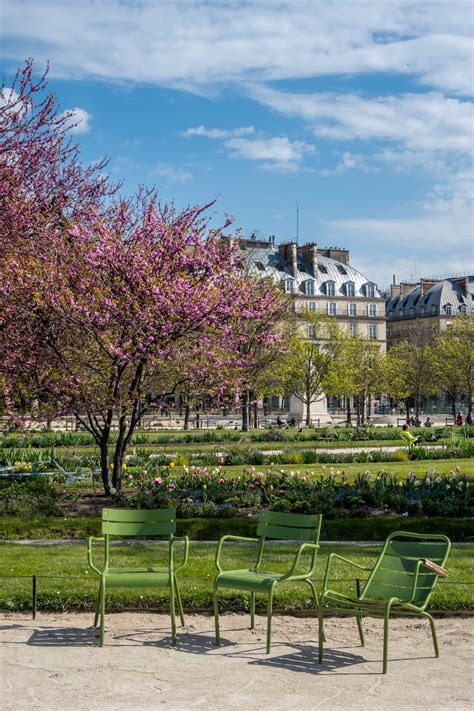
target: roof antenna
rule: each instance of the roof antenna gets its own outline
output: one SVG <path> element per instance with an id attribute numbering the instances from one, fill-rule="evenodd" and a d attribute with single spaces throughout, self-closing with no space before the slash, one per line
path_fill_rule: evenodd
<path id="1" fill-rule="evenodd" d="M 296 206 L 296 243 L 298 243 L 299 239 L 299 205 L 297 201 Z"/>

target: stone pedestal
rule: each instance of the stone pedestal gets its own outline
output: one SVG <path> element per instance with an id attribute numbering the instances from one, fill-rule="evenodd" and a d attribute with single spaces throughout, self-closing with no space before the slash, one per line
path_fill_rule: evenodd
<path id="1" fill-rule="evenodd" d="M 317 425 L 317 419 L 323 425 L 330 424 L 332 420 L 327 410 L 327 401 L 326 396 L 321 396 L 323 397 L 311 404 L 310 412 L 313 424 Z M 297 423 L 305 420 L 306 416 L 306 406 L 302 401 L 291 395 L 288 419 L 294 418 Z"/>

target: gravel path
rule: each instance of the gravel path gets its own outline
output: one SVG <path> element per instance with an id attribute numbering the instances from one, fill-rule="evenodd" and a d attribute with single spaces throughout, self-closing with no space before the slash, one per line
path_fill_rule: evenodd
<path id="1" fill-rule="evenodd" d="M 472 681 L 473 621 L 469 619 L 442 619 L 437 621 L 441 657 L 434 658 L 428 622 L 397 618 L 391 622 L 388 675 L 382 675 L 382 623 L 378 620 L 366 620 L 366 648 L 359 647 L 356 625 L 352 619 L 329 619 L 326 623 L 327 644 L 324 664 L 317 664 L 316 624 L 314 620 L 275 615 L 272 654 L 265 655 L 265 620 L 258 616 L 256 631 L 248 630 L 248 616 L 231 614 L 221 617 L 222 647 L 214 646 L 212 618 L 204 615 L 187 615 L 187 629 L 179 632 L 177 648 L 170 647 L 168 618 L 164 615 L 124 613 L 107 616 L 106 647 L 99 649 L 89 614 L 40 615 L 35 621 L 17 614 L 0 614 L 0 646 L 2 677 L 0 689 L 2 711 L 29 709 L 121 709 L 129 710 L 160 708 L 180 711 L 242 709 L 282 711 L 324 709 L 374 709 L 413 710 L 418 706 L 435 710 L 471 709 L 474 688 Z"/>

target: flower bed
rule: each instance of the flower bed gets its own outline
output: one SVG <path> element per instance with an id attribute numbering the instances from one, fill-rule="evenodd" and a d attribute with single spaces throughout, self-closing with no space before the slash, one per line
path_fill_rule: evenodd
<path id="1" fill-rule="evenodd" d="M 251 466 L 244 470 L 241 476 L 229 478 L 224 475 L 221 468 L 185 467 L 184 473 L 175 475 L 172 468 L 164 468 L 156 475 L 128 475 L 128 483 L 134 487 L 132 493 L 122 494 L 116 501 L 121 505 L 143 508 L 177 507 L 178 517 L 229 517 L 266 508 L 277 511 L 305 513 L 318 512 L 328 519 L 366 515 L 372 513 L 422 514 L 432 516 L 469 516 L 472 510 L 472 495 L 468 477 L 458 467 L 446 476 L 438 476 L 434 470 L 429 470 L 426 476 L 420 478 L 412 471 L 403 482 L 391 474 L 382 471 L 375 476 L 368 470 L 351 482 L 343 471 L 323 468 L 319 476 L 314 472 L 303 476 L 297 471 L 285 473 L 273 468 L 262 472 Z"/>

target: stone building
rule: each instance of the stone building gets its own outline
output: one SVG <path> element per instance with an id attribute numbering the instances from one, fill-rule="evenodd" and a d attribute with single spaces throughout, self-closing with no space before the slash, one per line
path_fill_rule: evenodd
<path id="1" fill-rule="evenodd" d="M 460 315 L 474 315 L 474 274 L 445 278 L 421 279 L 417 282 L 403 282 L 392 284 L 390 294 L 386 301 L 387 327 L 387 342 L 389 348 L 399 342 L 410 338 L 414 329 L 419 329 L 424 327 L 428 330 L 442 331 L 447 329 L 454 318 Z"/>
<path id="2" fill-rule="evenodd" d="M 385 300 L 377 285 L 350 265 L 349 250 L 336 247 L 320 247 L 314 242 L 301 244 L 291 241 L 275 245 L 274 240 L 251 239 L 241 240 L 240 246 L 246 256 L 246 261 L 250 271 L 264 277 L 269 276 L 294 298 L 295 311 L 305 309 L 334 317 L 339 325 L 351 335 L 360 334 L 379 343 L 381 349 L 386 349 L 386 327 Z M 295 398 L 286 398 L 282 404 L 295 417 L 302 417 L 303 404 Z M 313 405 L 312 415 L 316 418 L 327 419 L 327 404 L 325 399 Z M 311 325 L 307 336 L 311 338 Z"/>

